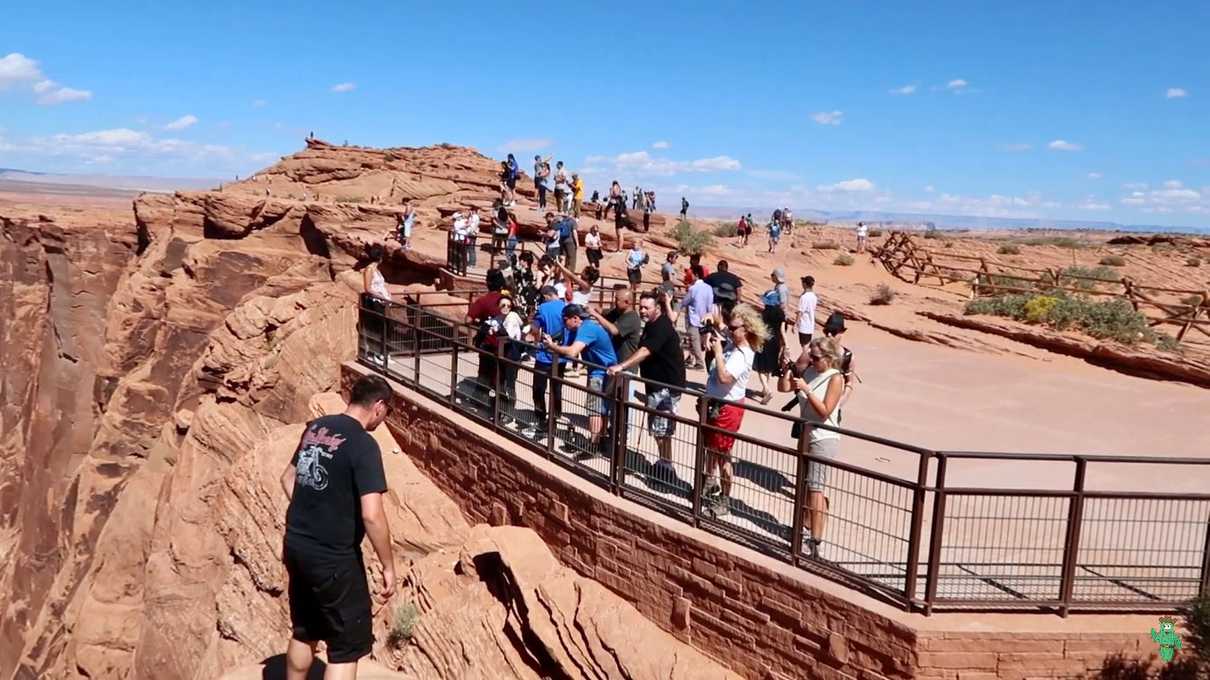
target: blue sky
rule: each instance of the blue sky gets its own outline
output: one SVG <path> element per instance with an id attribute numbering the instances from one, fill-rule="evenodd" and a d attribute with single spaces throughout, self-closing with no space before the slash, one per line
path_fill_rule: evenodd
<path id="1" fill-rule="evenodd" d="M 300 148 L 309 130 L 330 141 L 379 146 L 463 143 L 498 158 L 511 148 L 524 160 L 539 151 L 562 159 L 603 188 L 613 178 L 658 189 L 666 207 L 683 192 L 697 205 L 786 204 L 796 208 L 887 210 L 1208 226 L 1210 216 L 1210 2 L 852 3 L 563 3 L 423 3 L 346 3 L 21 3 L 6 8 L 0 28 L 0 167 L 97 174 L 222 177 L 248 173 Z"/>

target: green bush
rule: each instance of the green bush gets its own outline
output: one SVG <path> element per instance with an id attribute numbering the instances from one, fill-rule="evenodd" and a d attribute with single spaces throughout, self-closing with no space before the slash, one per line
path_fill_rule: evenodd
<path id="1" fill-rule="evenodd" d="M 1185 262 L 1186 266 L 1193 267 L 1199 267 L 1202 262 L 1199 258 L 1195 257 L 1190 257 Z"/>
<path id="2" fill-rule="evenodd" d="M 1065 282 L 1080 290 L 1092 290 L 1096 288 L 1098 281 L 1111 282 L 1118 282 L 1122 277 L 1108 266 L 1098 266 L 1094 268 L 1078 266 L 1070 266 L 1060 271 L 1061 280 L 1064 277 L 1078 277 Z"/>
<path id="3" fill-rule="evenodd" d="M 406 642 L 411 638 L 415 625 L 419 619 L 419 610 L 413 603 L 407 602 L 394 609 L 387 641 L 389 646 L 397 648 Z"/>
<path id="4" fill-rule="evenodd" d="M 689 255 L 700 254 L 714 245 L 714 236 L 707 232 L 695 230 L 689 222 L 682 220 L 673 228 L 672 237 L 677 243 L 680 251 Z"/>
<path id="5" fill-rule="evenodd" d="M 340 203 L 363 203 L 366 199 L 362 197 L 353 195 L 337 196 L 336 201 Z"/>
<path id="6" fill-rule="evenodd" d="M 850 266 L 854 264 L 854 258 L 846 253 L 842 253 L 837 256 L 833 262 L 834 265 L 841 266 Z"/>
<path id="7" fill-rule="evenodd" d="M 1099 263 L 1101 265 L 1118 267 L 1125 266 L 1126 263 L 1125 258 L 1119 255 L 1108 255 L 1100 259 Z"/>
<path id="8" fill-rule="evenodd" d="M 878 229 L 869 229 L 868 232 L 868 237 L 872 238 L 881 237 L 883 234 L 882 230 Z"/>
<path id="9" fill-rule="evenodd" d="M 1020 255 L 1020 250 L 1018 246 L 1013 244 L 1000 245 L 996 252 L 1001 255 Z"/>
<path id="10" fill-rule="evenodd" d="M 711 233 L 715 236 L 724 238 L 737 236 L 738 232 L 737 224 L 734 222 L 723 222 L 716 225 Z"/>
<path id="11" fill-rule="evenodd" d="M 1075 238 L 1062 236 L 1063 237 L 1039 237 L 1026 239 L 1021 243 L 1031 246 L 1052 246 L 1069 249 L 1082 248 L 1086 245 Z"/>
<path id="12" fill-rule="evenodd" d="M 1159 344 L 1160 338 L 1147 324 L 1147 319 L 1124 299 L 1093 300 L 1081 295 L 1070 296 L 1057 291 L 1045 294 L 1003 295 L 977 299 L 966 304 L 965 313 L 969 315 L 983 314 L 1007 317 L 1028 323 L 1043 324 L 1058 330 L 1079 330 L 1097 339 L 1111 340 L 1125 344 L 1133 344 L 1142 340 Z"/>
<path id="13" fill-rule="evenodd" d="M 1195 293 L 1181 298 L 1181 303 L 1188 306 L 1195 307 L 1200 305 L 1203 299 L 1202 295 Z"/>
<path id="14" fill-rule="evenodd" d="M 838 250 L 840 246 L 837 242 L 828 240 L 830 241 L 821 241 L 813 243 L 813 248 L 819 250 Z"/>
<path id="15" fill-rule="evenodd" d="M 1181 610 L 1184 630 L 1183 641 L 1190 649 L 1192 659 L 1203 673 L 1203 678 L 1210 674 L 1210 592 L 1204 591 Z"/>
<path id="16" fill-rule="evenodd" d="M 896 296 L 896 292 L 889 285 L 882 283 L 877 286 L 868 303 L 872 305 L 882 306 L 891 304 L 894 300 Z"/>

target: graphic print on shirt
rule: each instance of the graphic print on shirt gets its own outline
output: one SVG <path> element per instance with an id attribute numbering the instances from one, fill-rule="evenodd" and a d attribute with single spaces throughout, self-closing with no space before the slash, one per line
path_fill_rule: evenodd
<path id="1" fill-rule="evenodd" d="M 346 440 L 338 434 L 329 434 L 327 428 L 321 427 L 316 430 L 308 430 L 304 435 L 298 455 L 298 464 L 296 468 L 296 478 L 299 484 L 317 491 L 322 491 L 328 487 L 328 472 L 321 462 L 332 459 L 334 453 Z"/>

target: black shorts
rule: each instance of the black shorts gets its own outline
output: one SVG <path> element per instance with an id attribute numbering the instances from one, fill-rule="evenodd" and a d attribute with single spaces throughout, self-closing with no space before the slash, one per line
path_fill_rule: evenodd
<path id="1" fill-rule="evenodd" d="M 642 278 L 641 269 L 633 269 L 627 268 L 627 277 L 630 284 L 634 286 L 641 284 Z"/>
<path id="2" fill-rule="evenodd" d="M 515 189 L 516 185 L 516 177 L 510 177 L 506 179 L 506 184 L 509 189 Z"/>
<path id="3" fill-rule="evenodd" d="M 812 339 L 813 334 L 808 333 L 798 332 L 798 338 L 800 346 L 804 348 L 808 347 Z"/>
<path id="4" fill-rule="evenodd" d="M 359 560 L 353 559 L 334 565 L 309 565 L 287 550 L 285 562 L 289 578 L 289 592 L 290 612 L 293 639 L 309 643 L 324 641 L 327 646 L 328 661 L 332 663 L 350 663 L 370 654 L 373 643 L 371 600 L 364 567 Z"/>

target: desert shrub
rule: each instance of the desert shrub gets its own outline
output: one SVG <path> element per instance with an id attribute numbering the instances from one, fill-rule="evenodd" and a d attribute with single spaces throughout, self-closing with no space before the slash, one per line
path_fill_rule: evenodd
<path id="1" fill-rule="evenodd" d="M 1060 302 L 1058 297 L 1046 295 L 1042 295 L 1029 299 L 1025 304 L 1023 310 L 1024 320 L 1029 323 L 1036 324 L 1045 323 L 1053 310 Z"/>
<path id="2" fill-rule="evenodd" d="M 883 283 L 877 286 L 870 299 L 869 304 L 874 305 L 888 305 L 892 303 L 896 296 L 896 292 L 888 285 Z"/>
<path id="3" fill-rule="evenodd" d="M 715 236 L 724 238 L 737 236 L 738 232 L 737 225 L 735 222 L 722 222 L 715 226 L 711 233 Z"/>
<path id="4" fill-rule="evenodd" d="M 419 618 L 419 610 L 413 603 L 409 602 L 396 607 L 393 613 L 387 641 L 391 647 L 398 647 L 410 640 L 415 625 Z"/>
<path id="5" fill-rule="evenodd" d="M 976 286 L 989 287 L 987 286 L 1014 289 L 1028 289 L 1032 288 L 1030 281 L 1019 279 L 1006 275 L 980 273 L 976 275 Z"/>
<path id="6" fill-rule="evenodd" d="M 1200 305 L 1203 299 L 1202 295 L 1195 293 L 1181 298 L 1181 302 L 1182 304 L 1195 307 Z"/>
<path id="7" fill-rule="evenodd" d="M 846 253 L 842 253 L 837 256 L 833 262 L 834 265 L 841 266 L 851 266 L 854 262 L 854 258 Z"/>
<path id="8" fill-rule="evenodd" d="M 1099 264 L 1106 266 L 1111 266 L 1118 267 L 1125 266 L 1126 263 L 1125 258 L 1119 255 L 1108 255 L 1101 258 Z"/>
<path id="9" fill-rule="evenodd" d="M 1180 610 L 1184 630 L 1183 641 L 1192 653 L 1188 654 L 1204 674 L 1210 674 L 1210 591 L 1202 591 L 1200 595 Z"/>
<path id="10" fill-rule="evenodd" d="M 967 304 L 965 313 L 969 315 L 980 314 L 1002 316 L 1029 323 L 1043 324 L 1058 330 L 1079 330 L 1095 338 L 1115 341 L 1125 344 L 1133 344 L 1142 340 L 1158 343 L 1160 338 L 1147 324 L 1147 319 L 1124 299 L 1093 300 L 1083 295 L 1068 295 L 1056 291 L 1046 294 L 1003 295 L 977 299 Z"/>
<path id="11" fill-rule="evenodd" d="M 952 241 L 945 241 L 943 245 L 944 249 L 952 249 L 955 245 L 956 244 Z"/>
<path id="12" fill-rule="evenodd" d="M 1185 260 L 1185 265 L 1191 267 L 1199 267 L 1202 262 L 1198 257 L 1191 257 Z"/>
<path id="13" fill-rule="evenodd" d="M 829 241 L 821 241 L 813 243 L 813 248 L 819 250 L 839 250 L 839 244 L 835 241 L 827 240 Z"/>
<path id="14" fill-rule="evenodd" d="M 1079 248 L 1083 248 L 1085 244 L 1075 238 L 1063 236 L 1057 237 L 1038 237 L 1026 239 L 1021 243 L 1031 246 L 1052 246 L 1070 249 Z"/>
<path id="15" fill-rule="evenodd" d="M 1121 653 L 1116 653 L 1105 658 L 1102 663 L 1102 667 L 1095 677 L 1099 680 L 1193 680 L 1200 677 L 1196 660 L 1188 656 L 1181 656 L 1168 663 L 1162 663 L 1154 653 L 1146 657 L 1140 656 L 1127 656 Z"/>
<path id="16" fill-rule="evenodd" d="M 883 234 L 882 230 L 878 229 L 868 229 L 868 237 L 872 238 L 881 237 Z"/>
<path id="17" fill-rule="evenodd" d="M 1092 290 L 1096 288 L 1098 281 L 1111 282 L 1119 281 L 1122 276 L 1107 266 L 1098 266 L 1094 268 L 1078 266 L 1070 266 L 1060 271 L 1061 277 L 1078 277 L 1066 282 L 1076 288 L 1082 290 Z"/>
<path id="18" fill-rule="evenodd" d="M 335 201 L 342 203 L 362 203 L 366 200 L 362 197 L 353 195 L 337 196 Z"/>
<path id="19" fill-rule="evenodd" d="M 676 241 L 681 252 L 692 255 L 702 253 L 714 244 L 714 238 L 712 234 L 694 229 L 690 223 L 682 220 L 673 228 L 672 238 Z"/>
<path id="20" fill-rule="evenodd" d="M 924 232 L 923 238 L 931 240 L 941 238 L 941 234 L 939 230 L 931 229 Z"/>
<path id="21" fill-rule="evenodd" d="M 996 253 L 1002 255 L 1020 255 L 1020 248 L 1014 244 L 1005 244 L 998 247 Z"/>

